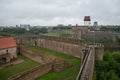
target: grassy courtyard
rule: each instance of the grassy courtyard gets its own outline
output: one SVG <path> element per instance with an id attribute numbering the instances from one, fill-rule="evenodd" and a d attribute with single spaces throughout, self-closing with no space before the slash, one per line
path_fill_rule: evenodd
<path id="1" fill-rule="evenodd" d="M 28 50 L 33 51 L 31 52 L 35 55 L 39 55 L 37 54 L 42 53 L 47 55 L 51 55 L 61 59 L 63 59 L 67 61 L 73 65 L 73 66 L 68 69 L 65 71 L 60 73 L 56 73 L 52 71 L 46 74 L 41 77 L 40 77 L 36 80 L 75 80 L 80 68 L 80 59 L 69 55 L 64 54 L 54 51 L 43 48 L 36 46 L 25 46 L 24 48 Z"/>
<path id="2" fill-rule="evenodd" d="M 43 35 L 48 36 L 50 36 L 59 37 L 59 36 L 58 32 L 49 32 Z"/>
<path id="3" fill-rule="evenodd" d="M 40 65 L 40 64 L 29 59 L 23 56 L 19 55 L 18 58 L 23 59 L 21 60 L 25 60 L 24 61 L 18 64 L 4 68 L 5 69 L 0 69 L 0 80 L 5 80 L 9 77 L 18 73 L 20 73 L 24 71 L 26 71 L 39 65 Z"/>

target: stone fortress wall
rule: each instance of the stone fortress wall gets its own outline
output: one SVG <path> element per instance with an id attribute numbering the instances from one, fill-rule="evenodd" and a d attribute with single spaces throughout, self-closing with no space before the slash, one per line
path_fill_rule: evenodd
<path id="1" fill-rule="evenodd" d="M 81 58 L 83 60 L 85 59 L 83 58 L 87 56 L 84 51 L 86 51 L 87 46 L 85 44 L 82 40 L 69 39 L 56 37 L 44 36 L 23 36 L 21 37 L 16 37 L 15 39 L 18 45 L 33 45 L 40 46 L 44 48 L 46 48 L 52 50 L 53 50 L 64 53 L 65 54 L 71 55 L 77 57 Z M 81 71 L 81 69 L 85 71 L 82 73 L 82 77 L 83 76 L 85 77 L 81 80 L 92 80 L 92 78 L 93 74 L 92 74 L 94 70 L 94 64 L 95 60 L 102 60 L 103 58 L 104 46 L 100 44 L 95 44 L 92 51 L 91 49 L 88 57 L 89 58 L 86 58 L 86 61 L 84 66 L 80 68 Z M 80 75 L 79 73 L 78 76 Z M 75 79 L 78 80 L 80 79 Z M 81 65 L 83 65 L 82 63 Z M 86 75 L 87 73 L 87 77 Z"/>
<path id="2" fill-rule="evenodd" d="M 55 37 L 47 36 L 23 36 L 19 37 L 15 37 L 16 43 L 19 45 L 32 45 L 41 46 L 41 47 L 56 51 L 66 54 L 74 56 L 80 58 L 82 58 L 82 49 L 84 48 L 84 44 L 83 40 L 68 39 L 64 38 Z"/>
<path id="3" fill-rule="evenodd" d="M 41 36 L 23 36 L 15 37 L 15 38 L 17 45 L 32 45 L 41 46 L 41 47 L 56 51 L 66 54 L 71 55 L 75 57 L 82 58 L 84 57 L 84 53 L 83 53 L 86 46 L 86 45 L 83 40 L 71 39 L 57 37 L 47 36 L 39 35 Z M 98 60 L 102 60 L 104 48 L 104 46 L 100 46 L 99 44 L 96 44 L 95 49 L 95 59 Z"/>

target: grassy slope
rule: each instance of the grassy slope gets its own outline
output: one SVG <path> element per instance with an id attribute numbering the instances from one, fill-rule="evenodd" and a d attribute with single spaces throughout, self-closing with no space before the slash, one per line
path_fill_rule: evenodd
<path id="1" fill-rule="evenodd" d="M 60 37 L 61 34 L 72 34 L 72 30 L 71 29 L 69 30 L 62 30 L 59 32 L 60 31 L 49 32 L 43 35 L 50 36 Z"/>
<path id="2" fill-rule="evenodd" d="M 18 56 L 19 58 L 24 60 L 24 62 L 11 66 L 0 70 L 0 80 L 4 80 L 11 76 L 16 74 L 30 69 L 39 65 L 39 63 L 33 61 L 23 56 L 20 55 Z"/>
<path id="3" fill-rule="evenodd" d="M 49 32 L 43 35 L 49 36 L 52 36 L 59 37 L 59 34 L 56 32 Z"/>
<path id="4" fill-rule="evenodd" d="M 36 46 L 25 46 L 26 49 L 29 50 L 33 51 L 35 55 L 36 53 L 36 56 L 39 52 L 42 53 L 49 55 L 52 55 L 58 57 L 56 58 L 60 58 L 66 60 L 72 64 L 73 66 L 65 71 L 61 73 L 57 73 L 53 72 L 52 71 L 48 73 L 37 79 L 38 80 L 75 80 L 77 75 L 79 71 L 80 65 L 80 59 L 75 57 L 60 53 L 55 51 L 49 50 Z"/>

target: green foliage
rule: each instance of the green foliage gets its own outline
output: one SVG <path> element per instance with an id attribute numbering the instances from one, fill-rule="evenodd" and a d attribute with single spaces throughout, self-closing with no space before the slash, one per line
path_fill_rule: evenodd
<path id="1" fill-rule="evenodd" d="M 120 79 L 116 74 L 114 70 L 108 70 L 110 71 L 106 72 L 106 80 L 119 80 Z"/>
<path id="2" fill-rule="evenodd" d="M 41 33 L 47 33 L 47 28 L 43 27 L 44 28 L 36 28 L 34 27 L 30 29 L 29 32 L 30 33 L 36 35 L 40 34 Z"/>
<path id="3" fill-rule="evenodd" d="M 96 80 L 96 75 L 97 77 L 96 71 L 94 71 L 93 76 L 93 80 Z"/>
<path id="4" fill-rule="evenodd" d="M 60 33 L 60 37 L 64 37 L 64 38 L 72 36 L 71 35 L 66 33 L 62 33 L 61 35 Z"/>
<path id="5" fill-rule="evenodd" d="M 120 53 L 113 53 L 107 50 L 106 52 L 105 50 L 104 56 L 104 60 L 102 61 L 96 61 L 95 66 L 96 75 L 96 79 L 94 80 L 120 80 Z"/>
<path id="6" fill-rule="evenodd" d="M 15 34 L 17 35 L 24 34 L 27 32 L 26 29 L 22 28 L 5 28 L 1 31 L 4 33 Z"/>
<path id="7" fill-rule="evenodd" d="M 113 25 L 109 26 L 110 25 L 106 26 L 101 26 L 101 30 L 103 30 L 108 31 L 106 30 L 116 32 L 120 33 L 120 25 Z"/>
<path id="8" fill-rule="evenodd" d="M 0 36 L 7 36 L 5 37 L 10 36 L 12 36 L 8 33 L 0 33 Z"/>
<path id="9" fill-rule="evenodd" d="M 2 28 L 4 29 L 0 31 L 0 36 L 10 36 L 23 35 L 28 34 L 37 35 L 47 33 L 47 28 L 43 27 L 42 28 L 38 28 L 34 27 L 30 28 L 30 30 L 28 31 L 24 28 L 16 27 L 18 28 L 14 27 L 10 28 L 12 27 L 6 27 L 8 28 Z"/>
<path id="10" fill-rule="evenodd" d="M 52 36 L 59 37 L 59 36 L 58 32 L 54 32 L 53 31 L 43 34 L 47 36 Z"/>
<path id="11" fill-rule="evenodd" d="M 62 29 L 66 30 L 64 29 L 68 30 L 66 29 L 72 29 L 72 27 L 64 26 L 56 26 L 58 27 L 53 27 L 53 30 L 64 30 Z"/>

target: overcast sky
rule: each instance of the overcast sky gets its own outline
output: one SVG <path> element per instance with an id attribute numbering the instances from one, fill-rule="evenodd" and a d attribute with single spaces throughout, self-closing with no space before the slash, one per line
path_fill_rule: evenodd
<path id="1" fill-rule="evenodd" d="M 91 16 L 92 24 L 94 21 L 98 21 L 98 24 L 102 25 L 106 25 L 109 24 L 109 25 L 113 24 L 120 25 L 120 0 L 0 0 L 0 25 L 8 25 L 6 26 L 23 24 L 40 25 L 52 25 L 63 24 L 65 25 L 70 24 L 75 25 L 73 24 L 78 24 L 83 25 L 84 22 L 83 21 L 84 16 Z"/>

